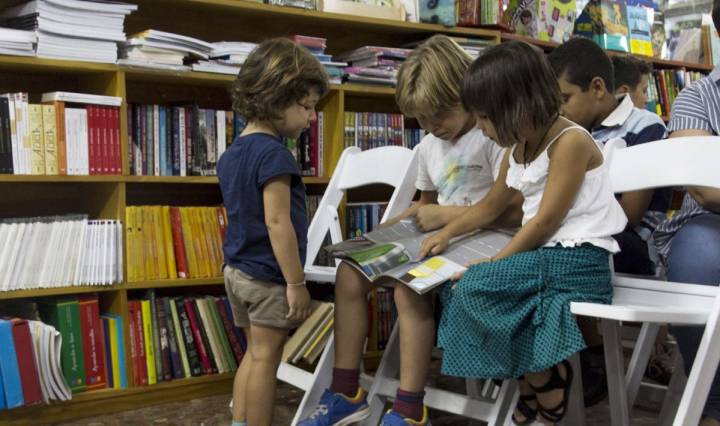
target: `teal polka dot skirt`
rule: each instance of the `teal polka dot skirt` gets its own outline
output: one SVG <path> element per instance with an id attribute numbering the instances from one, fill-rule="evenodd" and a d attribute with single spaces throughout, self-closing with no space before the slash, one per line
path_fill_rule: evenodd
<path id="1" fill-rule="evenodd" d="M 445 285 L 440 293 L 443 309 L 438 332 L 438 343 L 443 349 L 442 372 L 447 375 L 482 378 L 516 378 L 526 373 L 545 370 L 585 347 L 585 343 L 570 308 L 570 301 L 610 303 L 612 298 L 611 273 L 609 267 L 609 251 L 587 244 L 574 248 L 550 247 L 517 254 L 501 260 L 472 266 L 455 286 Z"/>

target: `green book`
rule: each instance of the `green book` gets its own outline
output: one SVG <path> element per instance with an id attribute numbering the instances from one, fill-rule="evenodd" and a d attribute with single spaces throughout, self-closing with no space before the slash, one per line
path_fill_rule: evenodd
<path id="1" fill-rule="evenodd" d="M 238 367 L 231 347 L 223 325 L 213 296 L 207 296 L 205 301 L 212 318 L 213 323 L 222 346 L 223 352 L 231 371 L 235 371 Z"/>
<path id="2" fill-rule="evenodd" d="M 61 354 L 61 364 L 64 376 L 70 388 L 73 393 L 86 391 L 86 377 L 80 320 L 79 302 L 77 298 L 61 298 L 59 299 L 51 299 L 40 302 L 38 306 L 42 319 L 47 323 L 55 327 L 62 337 Z"/>
<path id="3" fill-rule="evenodd" d="M 171 297 L 168 301 L 173 325 L 177 342 L 177 346 L 180 356 L 184 374 L 186 378 L 192 377 L 191 373 L 185 345 L 183 338 L 183 332 L 178 314 L 175 300 Z"/>

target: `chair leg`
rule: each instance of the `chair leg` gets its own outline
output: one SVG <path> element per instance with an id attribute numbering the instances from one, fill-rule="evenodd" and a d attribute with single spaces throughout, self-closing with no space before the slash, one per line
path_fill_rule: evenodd
<path id="1" fill-rule="evenodd" d="M 635 345 L 625 378 L 628 398 L 628 405 L 630 408 L 634 405 L 643 376 L 648 364 L 660 325 L 653 323 L 643 323 Z"/>
<path id="2" fill-rule="evenodd" d="M 489 380 L 467 378 L 465 381 L 466 387 L 466 393 L 468 397 L 477 399 L 483 395 L 483 391 L 487 391 Z M 476 420 L 471 420 L 468 422 L 468 426 L 478 426 L 481 424 Z"/>
<path id="3" fill-rule="evenodd" d="M 334 363 L 334 335 L 331 333 L 313 374 L 312 384 L 305 392 L 301 402 L 296 412 L 291 425 L 295 425 L 301 420 L 307 418 L 312 412 L 319 401 L 325 389 L 330 387 L 332 375 L 332 371 Z"/>
<path id="4" fill-rule="evenodd" d="M 573 380 L 571 387 L 570 398 L 568 402 L 568 412 L 563 423 L 569 426 L 584 426 L 585 422 L 585 410 L 583 396 L 582 374 L 579 353 L 576 353 L 570 357 L 569 361 L 574 371 Z"/>
<path id="5" fill-rule="evenodd" d="M 620 322 L 603 319 L 601 325 L 603 336 L 607 378 L 608 384 L 612 426 L 629 426 L 629 410 L 627 392 L 625 385 L 625 379 L 623 358 L 621 341 L 620 336 Z"/>
<path id="6" fill-rule="evenodd" d="M 392 380 L 399 376 L 400 359 L 399 338 L 399 325 L 397 321 L 394 325 L 386 346 L 384 350 L 383 355 L 368 393 L 368 403 L 370 407 L 370 417 L 363 422 L 364 425 L 373 426 L 378 425 L 383 413 L 385 403 L 390 395 L 389 389 L 383 389 L 388 379 Z"/>
<path id="7" fill-rule="evenodd" d="M 498 391 L 489 417 L 487 423 L 490 426 L 501 426 L 506 424 L 507 420 L 511 418 L 517 399 L 516 399 L 519 393 L 517 383 L 515 380 L 504 380 Z"/>
<path id="8" fill-rule="evenodd" d="M 663 401 L 661 410 L 658 417 L 660 426 L 671 426 L 678 409 L 683 391 L 686 385 L 687 378 L 684 372 L 682 358 L 679 354 L 675 357 L 673 373 Z"/>

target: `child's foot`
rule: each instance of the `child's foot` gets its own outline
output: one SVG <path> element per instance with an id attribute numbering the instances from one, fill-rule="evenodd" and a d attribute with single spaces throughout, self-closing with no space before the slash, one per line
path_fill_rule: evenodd
<path id="1" fill-rule="evenodd" d="M 394 411 L 390 410 L 386 412 L 381 421 L 381 426 L 431 426 L 431 422 L 429 420 L 427 407 L 423 407 L 423 414 L 422 419 L 418 421 L 408 418 L 403 417 L 402 415 Z"/>
<path id="2" fill-rule="evenodd" d="M 371 414 L 366 399 L 366 392 L 360 387 L 355 395 L 352 399 L 340 393 L 335 393 L 328 389 L 324 392 L 314 413 L 308 418 L 298 423 L 298 426 L 346 426 L 360 421 L 365 419 Z"/>
<path id="3" fill-rule="evenodd" d="M 564 360 L 559 364 L 552 367 L 550 371 L 550 375 L 545 383 L 535 385 L 530 381 L 531 388 L 536 393 L 538 408 L 538 419 L 553 425 L 560 422 L 567 412 L 568 403 L 573 376 L 573 370 L 568 361 Z"/>
<path id="4" fill-rule="evenodd" d="M 520 394 L 515 410 L 512 416 L 513 423 L 516 425 L 521 426 L 529 425 L 535 421 L 538 413 L 537 408 L 537 399 L 534 393 L 527 395 Z"/>

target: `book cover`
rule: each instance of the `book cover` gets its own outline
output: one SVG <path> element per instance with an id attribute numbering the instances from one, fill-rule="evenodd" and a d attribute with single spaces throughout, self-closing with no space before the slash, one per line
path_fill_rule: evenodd
<path id="1" fill-rule="evenodd" d="M 651 40 L 651 22 L 653 9 L 638 5 L 632 5 L 628 2 L 626 8 L 627 12 L 630 42 L 630 53 L 653 57 L 653 48 Z"/>
<path id="2" fill-rule="evenodd" d="M 204 332 L 207 337 L 207 341 L 209 342 L 210 352 L 217 368 L 217 372 L 222 374 L 229 371 L 229 369 L 224 356 L 220 342 L 213 323 L 211 319 L 204 299 L 200 298 L 194 299 L 198 314 L 202 324 L 201 334 Z"/>
<path id="3" fill-rule="evenodd" d="M 152 385 L 157 383 L 157 379 L 156 358 L 154 339 L 154 332 L 152 324 L 151 305 L 151 300 L 144 299 L 140 301 L 141 305 L 144 345 L 147 370 L 147 384 Z"/>
<path id="4" fill-rule="evenodd" d="M 184 377 L 191 377 L 192 375 L 186 348 L 183 339 L 183 333 L 182 326 L 180 322 L 180 317 L 178 313 L 178 309 L 174 299 L 172 298 L 168 298 L 169 309 L 170 309 L 174 332 L 176 340 L 176 346 L 180 357 L 181 365 Z"/>
<path id="5" fill-rule="evenodd" d="M 186 350 L 191 376 L 197 376 L 202 375 L 204 370 L 204 365 L 201 361 L 195 340 L 189 317 L 185 307 L 185 303 L 181 298 L 173 299 L 173 301 L 177 309 L 182 331 L 183 341 Z"/>
<path id="6" fill-rule="evenodd" d="M 62 337 L 61 358 L 61 364 L 64 376 L 73 393 L 86 391 L 86 377 L 80 321 L 80 310 L 77 298 L 61 298 L 59 299 L 48 299 L 37 304 L 42 318 L 47 323 L 55 327 Z"/>
<path id="7" fill-rule="evenodd" d="M 106 387 L 106 374 L 105 357 L 103 353 L 104 343 L 104 338 L 102 326 L 100 321 L 99 304 L 97 296 L 84 296 L 79 299 L 80 318 L 81 331 L 83 338 L 83 343 L 86 379 L 86 385 L 88 390 L 102 388 Z"/>
<path id="8" fill-rule="evenodd" d="M 573 26 L 576 18 L 576 0 L 538 0 L 538 10 L 537 14 L 538 22 L 537 26 L 538 32 L 538 39 L 546 41 L 553 41 L 558 43 L 562 43 L 568 40 L 572 34 L 573 30 Z"/>
<path id="9" fill-rule="evenodd" d="M 13 340 L 17 357 L 17 362 L 22 384 L 22 388 L 24 405 L 32 405 L 44 401 L 39 378 L 39 369 L 36 360 L 37 358 L 33 346 L 31 332 L 27 321 L 23 319 L 15 318 L 11 320 Z"/>
<path id="10" fill-rule="evenodd" d="M 178 349 L 177 340 L 172 314 L 168 297 L 162 297 L 157 300 L 162 304 L 162 312 L 165 318 L 165 327 L 167 331 L 167 340 L 170 357 L 170 371 L 173 378 L 184 378 L 183 367 L 181 363 L 180 356 Z"/>
<path id="11" fill-rule="evenodd" d="M 112 330 L 111 319 L 104 316 L 101 317 L 104 332 L 107 337 L 105 340 L 105 346 L 104 350 L 106 365 L 108 367 L 107 384 L 107 388 L 116 389 L 116 382 L 118 382 L 117 367 L 117 359 L 113 360 L 113 356 L 117 356 L 112 353 L 112 340 L 113 338 L 111 330 Z"/>
<path id="12" fill-rule="evenodd" d="M 192 299 L 188 298 L 184 300 L 184 307 L 188 320 L 189 325 L 192 332 L 193 341 L 198 354 L 198 357 L 202 365 L 204 374 L 213 374 L 213 367 L 206 348 L 206 345 L 202 337 L 200 330 L 201 325 L 199 324 L 197 316 L 193 307 L 194 304 Z"/>
<path id="13" fill-rule="evenodd" d="M 617 1 L 601 0 L 600 5 L 601 16 L 604 33 L 600 34 L 594 34 L 594 39 L 599 45 L 605 49 L 629 52 L 629 34 L 626 5 L 623 1 Z"/>
<path id="14" fill-rule="evenodd" d="M 221 345 L 225 360 L 230 371 L 234 372 L 238 366 L 235 356 L 230 346 L 229 339 L 226 333 L 213 296 L 209 296 L 205 298 L 205 303 L 218 337 L 219 342 Z"/>
<path id="15" fill-rule="evenodd" d="M 215 298 L 215 302 L 217 309 L 219 315 L 235 359 L 238 365 L 241 363 L 244 353 L 244 352 L 233 329 L 235 327 L 228 315 L 225 309 L 224 301 L 220 298 Z"/>
<path id="16" fill-rule="evenodd" d="M 20 376 L 20 372 L 17 360 L 17 355 L 14 342 L 11 321 L 0 319 L 0 376 L 5 396 L 4 402 L 6 407 L 10 409 L 18 407 L 24 404 L 23 390 Z"/>

